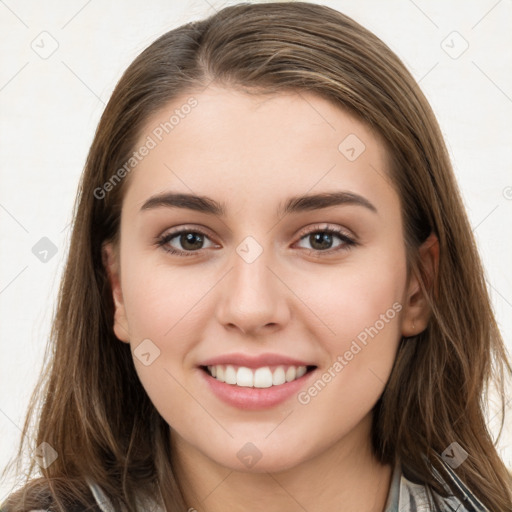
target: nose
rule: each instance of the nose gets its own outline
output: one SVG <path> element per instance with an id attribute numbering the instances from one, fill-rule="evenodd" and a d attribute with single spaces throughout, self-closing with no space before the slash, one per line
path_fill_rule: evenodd
<path id="1" fill-rule="evenodd" d="M 222 286 L 219 290 L 219 298 L 216 310 L 217 320 L 228 330 L 239 330 L 246 335 L 257 335 L 282 329 L 290 317 L 289 307 L 287 303 L 287 298 L 290 294 L 289 289 L 279 276 L 275 269 L 271 268 L 271 263 L 267 257 L 267 251 L 263 251 L 254 261 L 246 260 L 238 254 L 234 255 L 232 267 L 222 281 Z"/>

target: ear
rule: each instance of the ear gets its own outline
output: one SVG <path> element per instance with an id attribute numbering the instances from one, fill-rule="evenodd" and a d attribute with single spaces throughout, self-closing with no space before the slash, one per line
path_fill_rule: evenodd
<path id="1" fill-rule="evenodd" d="M 129 331 L 123 299 L 122 291 L 120 281 L 120 274 L 119 257 L 117 249 L 112 242 L 103 243 L 102 250 L 102 259 L 108 278 L 112 292 L 115 310 L 114 315 L 114 322 L 113 329 L 115 334 L 118 339 L 129 344 Z"/>
<path id="2" fill-rule="evenodd" d="M 410 276 L 405 299 L 405 311 L 402 318 L 402 336 L 407 337 L 415 336 L 426 329 L 431 312 L 431 309 L 427 299 L 420 285 L 419 276 L 413 271 Z M 424 285 L 427 290 L 433 287 L 434 297 L 436 293 L 436 277 L 438 273 L 439 257 L 439 242 L 437 236 L 432 232 L 418 249 L 419 253 L 420 264 L 423 268 L 425 272 L 425 279 Z"/>

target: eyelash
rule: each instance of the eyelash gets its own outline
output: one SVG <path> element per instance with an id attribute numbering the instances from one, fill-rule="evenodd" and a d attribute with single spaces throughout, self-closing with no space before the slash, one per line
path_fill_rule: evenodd
<path id="1" fill-rule="evenodd" d="M 333 249 L 322 250 L 308 249 L 302 249 L 308 252 L 309 255 L 319 256 L 319 253 L 325 253 L 329 254 L 336 253 L 339 251 L 347 251 L 359 244 L 344 234 L 341 230 L 330 228 L 322 228 L 318 226 L 314 226 L 300 237 L 299 241 L 314 233 L 327 233 L 333 235 L 337 235 L 342 240 L 343 244 Z M 180 235 L 193 233 L 194 234 L 199 234 L 208 238 L 208 235 L 203 231 L 199 229 L 181 229 L 181 230 L 169 233 L 157 238 L 156 245 L 168 253 L 179 256 L 194 256 L 203 250 L 201 249 L 194 251 L 183 251 L 167 247 L 166 244 Z"/>

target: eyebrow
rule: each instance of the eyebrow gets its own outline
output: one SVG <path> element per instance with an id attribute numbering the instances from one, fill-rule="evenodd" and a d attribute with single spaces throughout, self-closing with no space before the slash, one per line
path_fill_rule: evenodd
<path id="1" fill-rule="evenodd" d="M 378 213 L 377 209 L 372 203 L 362 196 L 348 191 L 336 191 L 309 195 L 297 196 L 289 198 L 284 205 L 279 206 L 277 212 L 278 217 L 290 214 L 321 209 L 341 205 L 351 205 L 362 206 L 375 213 Z M 222 217 L 226 215 L 227 209 L 225 203 L 220 203 L 206 196 L 200 196 L 189 194 L 167 192 L 165 193 L 153 196 L 146 200 L 142 206 L 140 211 L 155 209 L 161 207 L 190 209 L 199 212 Z"/>

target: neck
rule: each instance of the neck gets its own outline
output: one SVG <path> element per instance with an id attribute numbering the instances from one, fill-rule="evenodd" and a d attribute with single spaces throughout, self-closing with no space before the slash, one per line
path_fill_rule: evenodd
<path id="1" fill-rule="evenodd" d="M 300 510 L 311 512 L 359 512 L 363 510 L 370 512 L 383 512 L 388 495 L 393 467 L 380 464 L 371 453 L 370 441 L 371 414 L 350 433 L 323 452 L 285 471 L 259 473 L 238 471 L 220 465 L 190 445 L 173 431 L 172 440 L 173 465 L 188 508 L 200 512 L 246 512 L 249 503 L 266 512 L 290 512 Z"/>

